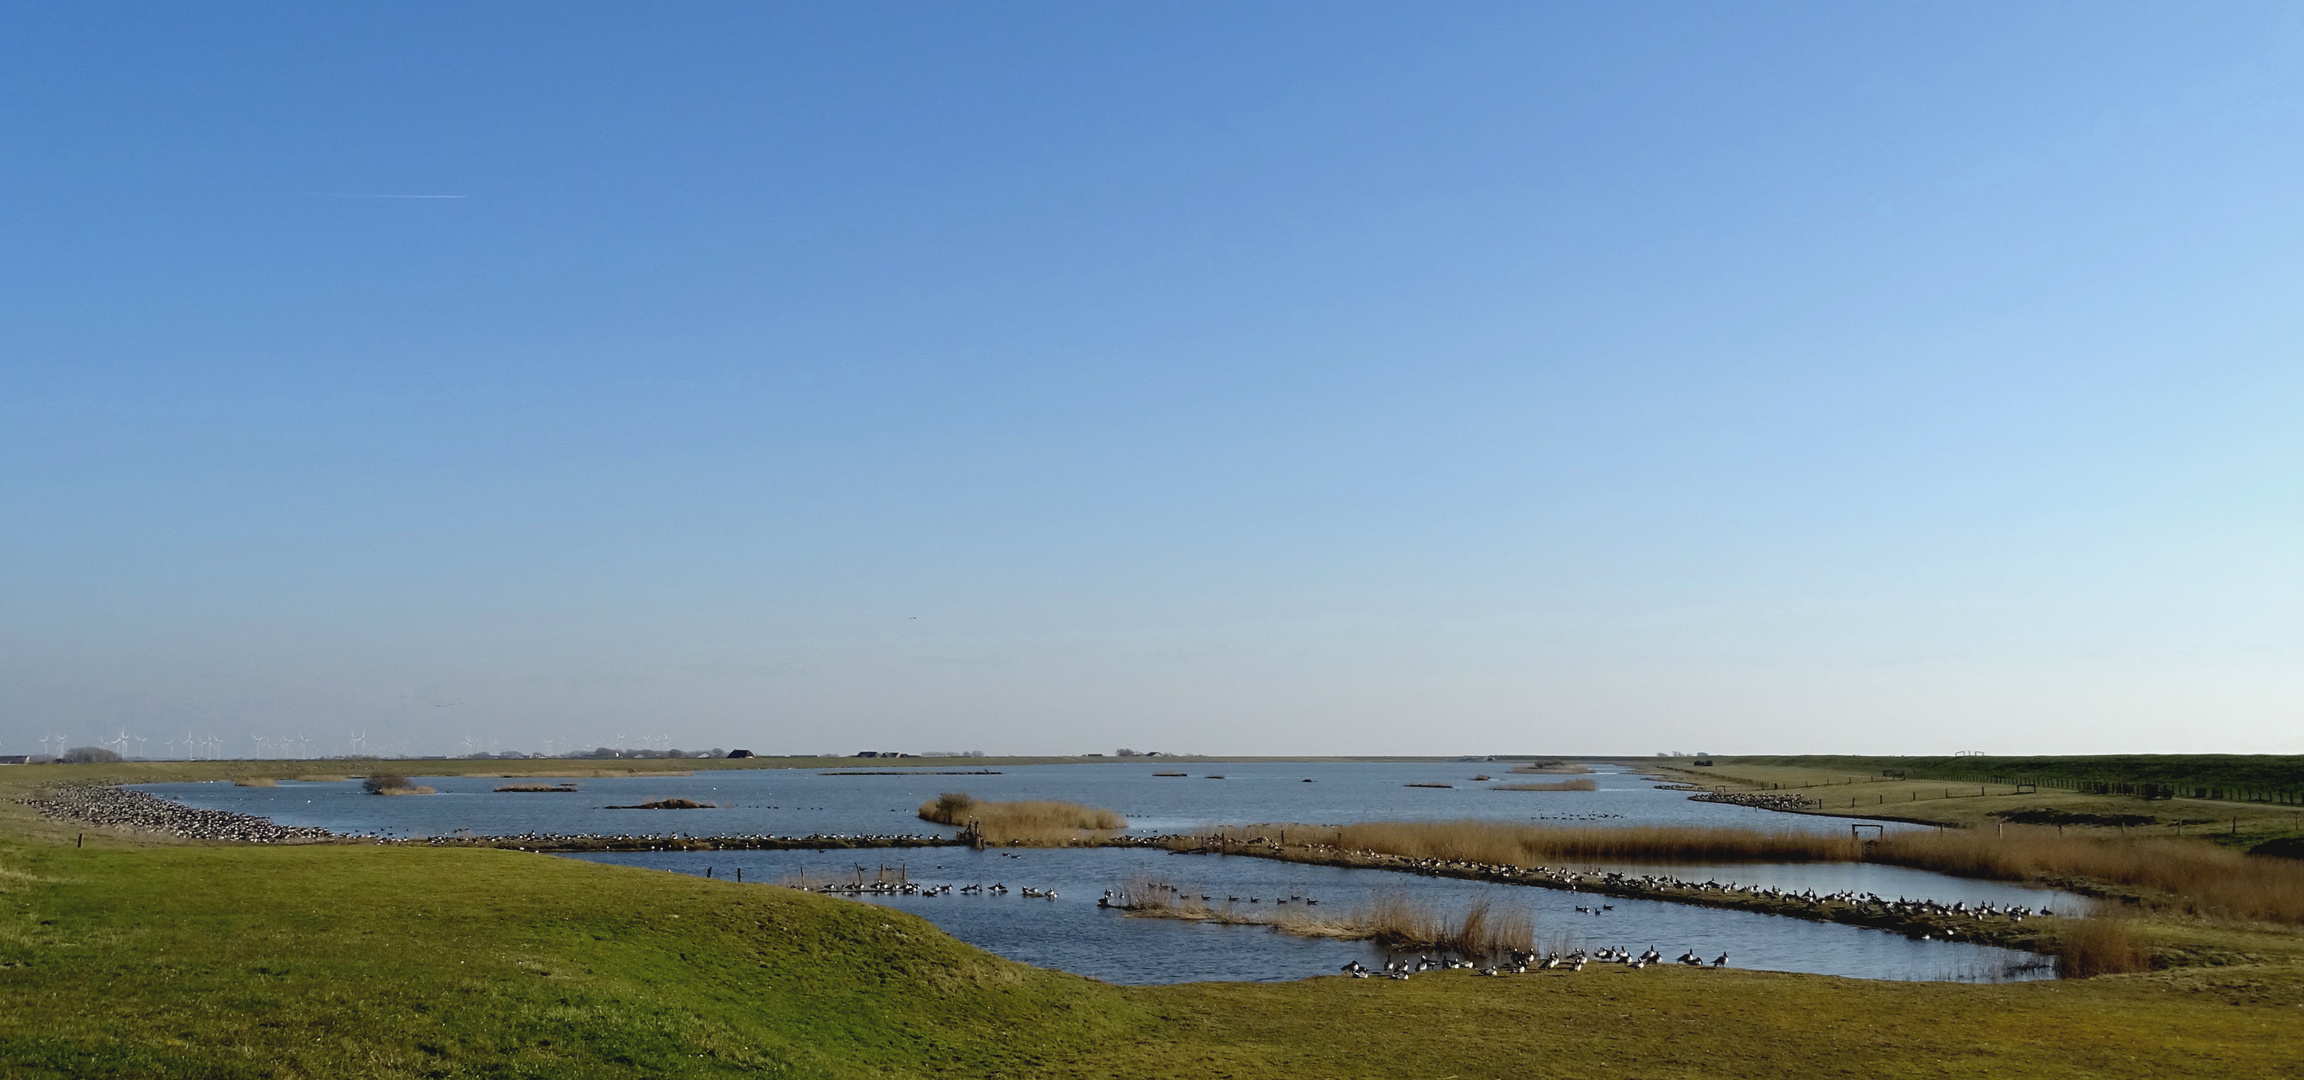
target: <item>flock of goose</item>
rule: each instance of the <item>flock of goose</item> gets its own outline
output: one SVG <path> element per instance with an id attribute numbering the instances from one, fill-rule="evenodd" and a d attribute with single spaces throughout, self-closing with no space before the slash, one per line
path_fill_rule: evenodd
<path id="1" fill-rule="evenodd" d="M 1423 955 L 1413 960 L 1397 959 L 1387 961 L 1380 970 L 1368 968 L 1357 960 L 1350 961 L 1339 969 L 1356 980 L 1374 977 L 1403 980 L 1426 970 L 1470 969 L 1473 975 L 1491 977 L 1535 971 L 1581 972 L 1590 963 L 1620 965 L 1631 971 L 1664 963 L 1661 951 L 1652 947 L 1636 956 L 1627 949 L 1605 948 L 1589 953 L 1582 949 L 1563 955 L 1555 951 L 1539 960 L 1534 952 L 1512 951 L 1504 963 L 1483 965 L 1471 959 L 1443 956 L 1439 959 Z M 1672 962 L 1678 965 L 1705 969 L 1706 963 L 1692 947 Z M 1711 969 L 1727 967 L 1729 956 L 1724 952 L 1708 964 Z"/>
<path id="2" fill-rule="evenodd" d="M 1124 892 L 1106 889 L 1098 901 L 1098 907 L 1130 907 L 1133 903 Z M 1276 906 L 1292 904 L 1315 906 L 1319 904 L 1319 900 L 1296 894 L 1285 897 L 1275 897 L 1269 902 Z M 1152 887 L 1174 895 L 1167 899 L 1188 901 L 1192 898 L 1173 885 L 1157 884 Z M 1252 895 L 1244 897 L 1237 895 L 1227 895 L 1223 901 L 1229 903 L 1263 904 L 1264 898 Z M 1217 898 L 1209 894 L 1200 894 L 1197 899 L 1203 903 L 1215 903 Z"/>
<path id="3" fill-rule="evenodd" d="M 105 784 L 71 783 L 57 785 L 18 800 L 36 809 L 43 817 L 199 839 L 262 843 L 305 842 L 333 839 L 336 835 L 326 829 L 280 825 L 266 818 L 235 812 L 191 807 L 147 793 Z"/>
<path id="4" fill-rule="evenodd" d="M 1786 811 L 1795 811 L 1821 806 L 1823 801 L 1802 795 L 1774 792 L 1723 793 L 1712 792 L 1689 797 L 1691 801 L 1723 803 L 1767 810 Z"/>
<path id="5" fill-rule="evenodd" d="M 1751 886 L 1708 879 L 1700 881 L 1651 874 L 1637 875 L 1595 869 L 1583 871 L 1547 866 L 1529 868 L 1464 860 L 1387 856 L 1382 853 L 1362 851 L 1348 853 L 1363 859 L 1416 872 L 1448 876 L 1475 875 L 1496 880 L 1547 883 L 1572 890 L 1580 886 L 1620 892 L 1698 892 L 1760 899 L 1804 909 L 1822 909 L 1837 905 L 1865 914 L 1891 917 L 2022 921 L 2029 917 L 2054 915 L 2048 907 L 1961 901 L 1947 904 L 1931 899 L 1885 898 L 1876 893 L 1846 890 L 1821 894 L 1810 888 L 1795 893 L 1776 886 Z M 1578 911 L 1597 914 L 1613 905 L 1578 906 Z M 1957 936 L 1957 931 L 1945 930 L 1945 937 Z"/>
<path id="6" fill-rule="evenodd" d="M 1848 890 L 1819 894 L 1811 888 L 1795 893 L 1774 886 L 1752 887 L 1733 882 L 1723 883 L 1713 880 L 1698 882 L 1651 875 L 1633 876 L 1607 872 L 1602 879 L 1611 884 L 1636 884 L 1645 888 L 1664 888 L 1747 895 L 1817 907 L 1838 904 L 1866 913 L 1903 916 L 1926 916 L 1977 919 L 2004 918 L 2018 923 L 2029 917 L 2054 915 L 2048 907 L 2035 908 L 2024 905 L 1958 901 L 1948 905 L 1932 899 L 1912 900 L 1901 896 L 1891 901 L 1876 893 Z"/>
<path id="7" fill-rule="evenodd" d="M 808 887 L 805 891 L 844 896 L 921 896 L 926 897 L 955 895 L 1006 896 L 1012 891 L 1003 882 L 987 885 L 976 883 L 955 888 L 952 884 L 924 885 L 907 881 L 881 881 L 868 882 L 856 881 L 824 884 Z M 1059 897 L 1057 890 L 1023 886 L 1018 891 L 1019 897 L 1053 900 Z"/>

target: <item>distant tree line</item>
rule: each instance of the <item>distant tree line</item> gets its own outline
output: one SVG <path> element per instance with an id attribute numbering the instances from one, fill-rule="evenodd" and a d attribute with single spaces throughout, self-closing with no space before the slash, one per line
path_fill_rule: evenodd
<path id="1" fill-rule="evenodd" d="M 2094 794 L 2132 796 L 2147 799 L 2183 798 L 2304 805 L 2304 755 L 2101 755 L 2038 757 L 1971 755 L 1940 757 L 1774 756 L 1738 757 L 1739 761 L 1868 775 L 1896 774 L 1904 778 L 2015 785 L 2022 784 Z"/>

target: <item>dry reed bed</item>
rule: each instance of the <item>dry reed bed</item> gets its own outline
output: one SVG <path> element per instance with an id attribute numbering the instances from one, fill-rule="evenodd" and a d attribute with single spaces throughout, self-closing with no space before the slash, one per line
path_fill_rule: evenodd
<path id="1" fill-rule="evenodd" d="M 1895 834 L 1875 842 L 1822 834 L 1697 827 L 1557 828 L 1479 821 L 1366 823 L 1342 826 L 1286 826 L 1285 841 L 1399 856 L 1524 866 L 1612 862 L 1731 862 L 1872 861 L 1974 878 L 2040 883 L 2081 881 L 2164 892 L 2189 913 L 2245 920 L 2304 925 L 2304 862 L 2243 855 L 2202 841 L 2058 836 L 2049 830 L 2008 830 L 2006 835 L 1964 831 Z M 1235 835 L 1283 836 L 1278 826 L 1260 826 Z"/>
<path id="2" fill-rule="evenodd" d="M 1308 907 L 1278 908 L 1267 911 L 1244 911 L 1234 904 L 1210 904 L 1196 888 L 1177 888 L 1161 878 L 1137 877 L 1122 883 L 1120 904 L 1130 915 L 1266 927 L 1298 936 L 1374 941 L 1390 949 L 1449 949 L 1468 957 L 1502 956 L 1513 951 L 1527 952 L 1534 949 L 1535 928 L 1532 913 L 1522 908 L 1497 909 L 1486 896 L 1475 897 L 1453 917 L 1399 889 L 1380 890 L 1361 903 L 1343 912 L 1315 913 Z"/>
<path id="3" fill-rule="evenodd" d="M 1966 831 L 1893 835 L 1865 846 L 1865 859 L 1969 877 L 2019 881 L 2084 880 L 2152 890 L 2175 897 L 2186 912 L 2217 917 L 2304 925 L 2304 861 L 2244 855 L 2200 840 L 2060 837 L 2047 830 L 2010 830 L 2006 836 Z"/>
<path id="4" fill-rule="evenodd" d="M 2150 946 L 2132 918 L 2100 916 L 2074 921 L 2058 935 L 2052 947 L 2056 962 L 2056 974 L 2061 978 L 2086 978 L 2098 975 L 2147 971 L 2153 967 Z"/>
<path id="5" fill-rule="evenodd" d="M 1545 783 L 1505 783 L 1493 785 L 1489 790 L 1502 791 L 1545 792 L 1575 791 L 1586 792 L 1598 790 L 1596 781 L 1588 779 L 1577 779 L 1564 781 Z"/>
<path id="6" fill-rule="evenodd" d="M 978 836 L 988 843 L 1029 844 L 1058 844 L 1102 840 L 1127 827 L 1126 819 L 1115 811 L 1055 800 L 984 801 L 959 792 L 946 792 L 918 807 L 918 817 L 925 821 L 973 828 Z"/>

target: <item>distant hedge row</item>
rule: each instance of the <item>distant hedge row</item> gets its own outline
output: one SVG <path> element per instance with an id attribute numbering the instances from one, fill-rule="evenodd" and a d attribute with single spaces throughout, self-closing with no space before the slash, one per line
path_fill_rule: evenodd
<path id="1" fill-rule="evenodd" d="M 1892 772 L 1908 778 L 1995 784 L 2026 784 L 2088 793 L 2134 796 L 2150 799 L 2194 798 L 2304 806 L 2304 755 L 2110 755 L 2050 757 L 1956 756 L 1934 757 L 1802 756 L 1738 756 L 1736 761 L 1874 776 Z"/>

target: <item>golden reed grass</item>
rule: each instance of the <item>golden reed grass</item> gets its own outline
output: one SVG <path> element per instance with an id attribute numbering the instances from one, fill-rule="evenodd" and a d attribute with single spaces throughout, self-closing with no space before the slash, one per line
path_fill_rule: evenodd
<path id="1" fill-rule="evenodd" d="M 1617 828 L 1558 828 L 1485 821 L 1464 821 L 1380 822 L 1328 827 L 1288 826 L 1286 835 L 1291 842 L 1328 844 L 1349 850 L 1373 851 L 1409 858 L 1447 859 L 1530 866 L 1579 861 L 1794 861 L 1853 860 L 1860 854 L 1854 840 L 1797 833 L 1770 833 L 1739 829 L 1656 826 Z M 1269 827 L 1257 827 L 1264 835 L 1278 835 Z"/>
<path id="2" fill-rule="evenodd" d="M 2005 835 L 1966 830 L 1897 833 L 1873 842 L 1826 834 L 1697 827 L 1560 828 L 1481 821 L 1367 823 L 1342 826 L 1259 826 L 1225 832 L 1234 839 L 1261 837 L 1401 856 L 1527 866 L 1580 863 L 1873 861 L 1975 878 L 2031 882 L 2074 879 L 2159 891 L 2191 914 L 2304 925 L 2304 861 L 2243 855 L 2199 840 L 2060 836 L 2047 829 L 2008 829 Z"/>
<path id="3" fill-rule="evenodd" d="M 2004 836 L 1964 830 L 1897 834 L 1866 846 L 1866 859 L 1969 877 L 2024 881 L 2076 878 L 2158 891 L 2179 899 L 2182 910 L 2209 916 L 2304 925 L 2304 861 L 2250 856 L 2202 841 L 2164 838 L 2060 837 L 2047 830 L 2011 830 Z"/>
<path id="4" fill-rule="evenodd" d="M 1375 941 L 1385 947 L 1399 949 L 1449 949 L 1466 956 L 1502 956 L 1511 951 L 1532 951 L 1535 935 L 1533 914 L 1523 907 L 1497 909 L 1488 897 L 1476 896 L 1454 917 L 1400 889 L 1379 890 L 1354 907 L 1340 912 L 1316 913 L 1306 906 L 1245 910 L 1233 903 L 1212 903 L 1196 888 L 1177 888 L 1161 878 L 1139 876 L 1125 881 L 1119 893 L 1130 914 L 1227 924 L 1263 926 L 1299 936 Z"/>
<path id="5" fill-rule="evenodd" d="M 1596 781 L 1589 779 L 1576 779 L 1549 783 L 1506 783 L 1493 785 L 1489 790 L 1504 791 L 1527 791 L 1531 792 L 1554 791 L 1597 791 Z"/>
<path id="6" fill-rule="evenodd" d="M 1126 819 L 1115 811 L 1055 800 L 990 801 L 978 800 L 964 793 L 948 792 L 920 805 L 917 815 L 923 820 L 962 827 L 973 823 L 981 837 L 990 843 L 1057 844 L 1100 838 L 1128 827 Z"/>
<path id="7" fill-rule="evenodd" d="M 2133 920 L 2108 911 L 2100 904 L 2096 915 L 2074 922 L 2062 929 L 2051 946 L 2058 978 L 2086 978 L 2098 975 L 2131 973 L 2151 970 L 2151 950 Z"/>

